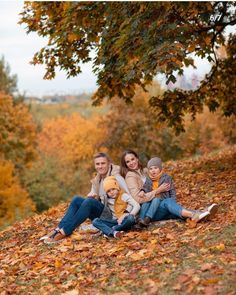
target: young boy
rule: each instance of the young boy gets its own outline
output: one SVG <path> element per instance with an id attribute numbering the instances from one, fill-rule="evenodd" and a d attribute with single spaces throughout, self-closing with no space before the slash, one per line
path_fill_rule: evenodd
<path id="1" fill-rule="evenodd" d="M 141 197 L 146 193 L 158 188 L 161 184 L 166 183 L 170 183 L 170 190 L 167 192 L 161 193 L 160 196 L 155 198 L 150 202 L 143 203 L 140 212 L 140 217 L 138 223 L 143 226 L 147 226 L 151 220 L 158 220 L 174 218 L 190 218 L 198 222 L 206 219 L 216 213 L 217 209 L 217 205 L 213 204 L 203 211 L 198 211 L 186 209 L 181 207 L 176 201 L 176 193 L 172 177 L 162 171 L 162 163 L 161 159 L 157 157 L 152 157 L 149 161 L 147 165 L 148 173 L 146 180 L 142 189 L 139 194 L 139 197 Z"/>
<path id="2" fill-rule="evenodd" d="M 103 185 L 104 189 L 107 194 L 107 204 L 106 204 L 111 211 L 112 215 L 112 219 L 97 218 L 93 220 L 93 225 L 97 228 L 103 232 L 106 237 L 112 237 L 119 238 L 123 235 L 123 231 L 129 230 L 135 222 L 135 217 L 137 213 L 138 213 L 140 209 L 140 205 L 128 194 L 123 192 L 120 188 L 119 184 L 114 176 L 109 176 L 104 179 Z"/>

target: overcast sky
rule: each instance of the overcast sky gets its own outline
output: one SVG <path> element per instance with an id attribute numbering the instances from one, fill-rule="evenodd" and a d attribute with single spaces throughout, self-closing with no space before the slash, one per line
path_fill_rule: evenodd
<path id="1" fill-rule="evenodd" d="M 82 73 L 75 78 L 66 79 L 66 76 L 64 72 L 57 73 L 56 78 L 52 80 L 44 80 L 43 76 L 45 72 L 43 64 L 34 66 L 29 64 L 32 59 L 34 54 L 38 51 L 45 45 L 47 40 L 40 37 L 35 33 L 26 34 L 25 25 L 20 25 L 16 23 L 19 21 L 19 14 L 22 10 L 23 6 L 23 1 L 4 1 L 0 0 L 0 56 L 4 55 L 6 62 L 11 66 L 11 74 L 17 74 L 18 78 L 18 89 L 27 95 L 33 95 L 40 96 L 54 94 L 76 94 L 84 92 L 94 92 L 96 88 L 96 77 L 92 72 L 92 68 L 91 64 L 82 65 Z M 197 61 L 198 69 L 194 71 L 201 77 L 210 70 L 209 62 L 198 59 Z M 191 69 L 186 70 L 187 76 L 192 76 L 193 70 Z"/>
<path id="2" fill-rule="evenodd" d="M 17 74 L 18 78 L 18 88 L 21 92 L 25 92 L 28 95 L 36 95 L 40 96 L 57 93 L 60 94 L 69 94 L 85 92 L 93 92 L 96 88 L 96 78 L 92 71 L 91 63 L 82 66 L 83 73 L 75 78 L 66 79 L 66 76 L 64 72 L 59 72 L 54 80 L 43 80 L 44 70 L 44 66 L 38 65 L 34 66 L 29 64 L 35 52 L 39 50 L 46 44 L 46 40 L 40 37 L 35 33 L 26 34 L 25 25 L 20 25 L 16 23 L 19 21 L 19 14 L 23 7 L 23 1 L 4 1 L 0 0 L 0 56 L 4 55 L 6 61 L 10 66 L 11 70 L 11 74 Z"/>

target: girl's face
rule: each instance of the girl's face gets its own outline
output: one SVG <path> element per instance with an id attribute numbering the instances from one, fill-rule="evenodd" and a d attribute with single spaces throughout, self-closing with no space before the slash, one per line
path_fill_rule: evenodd
<path id="1" fill-rule="evenodd" d="M 155 178 L 156 177 L 160 174 L 161 170 L 156 166 L 152 166 L 148 169 L 148 173 L 150 177 L 151 178 Z"/>
<path id="2" fill-rule="evenodd" d="M 139 166 L 139 161 L 137 157 L 133 154 L 127 154 L 124 159 L 126 164 L 127 168 L 131 170 L 138 170 Z"/>
<path id="3" fill-rule="evenodd" d="M 119 192 L 119 190 L 115 188 L 113 188 L 109 190 L 108 189 L 107 193 L 110 198 L 116 198 L 118 196 Z"/>

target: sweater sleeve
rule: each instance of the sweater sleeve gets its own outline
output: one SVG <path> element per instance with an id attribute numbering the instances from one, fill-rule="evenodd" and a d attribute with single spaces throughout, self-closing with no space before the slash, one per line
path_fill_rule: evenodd
<path id="1" fill-rule="evenodd" d="M 170 185 L 170 190 L 167 192 L 165 192 L 161 193 L 161 197 L 162 199 L 165 198 L 171 198 L 176 199 L 176 191 L 175 189 L 173 180 L 171 176 L 166 174 L 165 174 L 160 184 L 167 183 L 171 184 Z"/>
<path id="2" fill-rule="evenodd" d="M 146 193 L 153 191 L 152 190 L 152 182 L 150 178 L 148 177 L 146 177 L 146 180 L 141 190 L 142 190 Z"/>
<path id="3" fill-rule="evenodd" d="M 115 177 L 120 186 L 122 190 L 128 194 L 130 194 L 129 190 L 128 189 L 127 185 L 124 178 L 120 175 L 118 174 L 116 174 Z"/>
<path id="4" fill-rule="evenodd" d="M 139 203 L 134 200 L 131 195 L 124 193 L 122 196 L 122 200 L 126 202 L 127 204 L 131 206 L 132 210 L 131 208 L 131 211 L 128 213 L 133 215 L 135 216 L 137 215 L 140 209 L 140 207 Z"/>
<path id="5" fill-rule="evenodd" d="M 87 194 L 87 198 L 88 197 L 95 195 L 96 195 L 95 199 L 100 200 L 100 197 L 97 195 L 93 184 L 92 184 L 90 192 Z"/>
<path id="6" fill-rule="evenodd" d="M 170 183 L 171 185 L 169 193 L 171 198 L 176 199 L 176 191 L 174 185 L 174 183 L 172 177 L 170 177 Z"/>
<path id="7" fill-rule="evenodd" d="M 139 197 L 138 195 L 143 185 L 139 186 L 138 179 L 139 175 L 137 175 L 134 173 L 130 173 L 128 172 L 125 178 L 129 191 L 131 195 L 134 199 L 136 201 L 140 204 L 151 201 L 153 199 L 156 197 L 156 190 L 154 190 L 148 193 L 145 193 L 145 197 Z"/>

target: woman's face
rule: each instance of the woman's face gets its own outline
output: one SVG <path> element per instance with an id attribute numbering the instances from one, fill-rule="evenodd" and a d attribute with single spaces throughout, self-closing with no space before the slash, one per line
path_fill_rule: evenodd
<path id="1" fill-rule="evenodd" d="M 126 164 L 127 168 L 131 170 L 138 170 L 139 166 L 139 161 L 137 157 L 133 154 L 127 154 L 124 159 Z"/>

